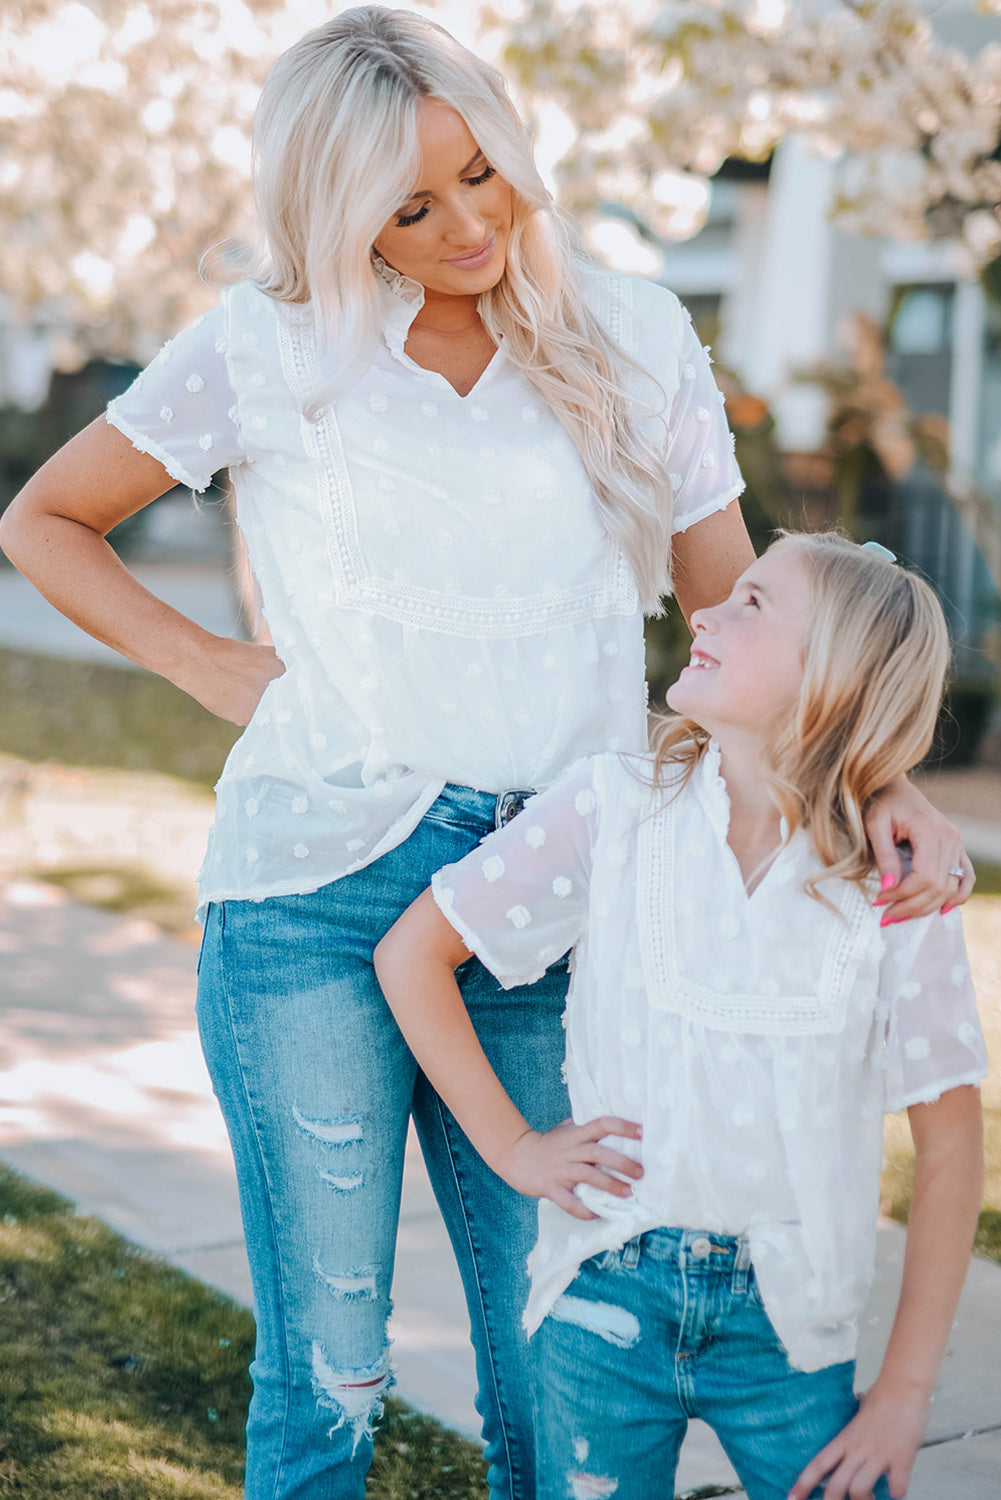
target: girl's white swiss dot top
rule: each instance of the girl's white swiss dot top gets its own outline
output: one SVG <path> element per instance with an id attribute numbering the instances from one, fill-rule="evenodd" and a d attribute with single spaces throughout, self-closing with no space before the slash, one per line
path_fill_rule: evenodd
<path id="1" fill-rule="evenodd" d="M 223 771 L 201 888 L 201 902 L 309 891 L 365 865 L 406 838 L 447 781 L 491 791 L 546 786 L 582 754 L 646 743 L 642 624 L 632 568 L 602 527 L 579 455 L 561 425 L 500 348 L 472 391 L 462 398 L 440 374 L 422 369 L 404 351 L 409 328 L 424 299 L 422 286 L 378 268 L 382 336 L 367 370 L 312 423 L 302 414 L 304 404 L 330 377 L 308 310 L 279 305 L 248 282 L 226 290 L 220 306 L 179 335 L 108 409 L 108 420 L 181 482 L 202 491 L 216 471 L 228 466 L 267 625 L 287 671 L 270 684 Z M 727 506 L 743 487 L 708 360 L 674 295 L 650 283 L 594 275 L 589 281 L 597 313 L 664 391 L 638 377 L 635 391 L 664 414 L 644 419 L 670 461 L 676 530 Z"/>
<path id="2" fill-rule="evenodd" d="M 506 988 L 532 981 L 575 944 L 567 1016 L 567 1082 L 577 1123 L 609 1114 L 641 1123 L 643 1140 L 614 1143 L 643 1162 L 644 1174 L 627 1200 L 582 1185 L 577 1193 L 600 1217 L 580 1222 L 546 1200 L 540 1204 L 539 1239 L 529 1261 L 533 1285 L 524 1322 L 533 1332 L 586 1259 L 660 1225 L 748 1236 L 755 1273 L 767 1312 L 794 1365 L 807 1371 L 850 1359 L 874 1263 L 883 1115 L 984 1077 L 986 1059 L 958 912 L 880 928 L 872 892 L 838 880 L 821 886 L 835 910 L 810 898 L 802 883 L 820 867 L 805 834 L 794 835 L 749 897 L 728 840 L 729 802 L 713 746 L 675 800 L 649 788 L 651 757 L 604 755 L 585 760 L 470 855 L 434 876 L 434 898 L 465 941 Z"/>

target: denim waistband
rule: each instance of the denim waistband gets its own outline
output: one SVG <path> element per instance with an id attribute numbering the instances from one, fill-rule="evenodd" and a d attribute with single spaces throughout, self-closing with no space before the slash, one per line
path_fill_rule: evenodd
<path id="1" fill-rule="evenodd" d="M 630 1242 L 637 1259 L 647 1256 L 676 1264 L 679 1269 L 709 1276 L 716 1275 L 744 1282 L 751 1265 L 750 1248 L 747 1235 L 731 1236 L 709 1231 L 661 1227 L 645 1233 Z"/>
<path id="2" fill-rule="evenodd" d="M 448 783 L 424 816 L 430 820 L 470 828 L 483 833 L 501 827 L 521 810 L 525 800 L 535 792 L 529 788 L 512 788 L 499 793 L 485 792 L 459 784 Z"/>

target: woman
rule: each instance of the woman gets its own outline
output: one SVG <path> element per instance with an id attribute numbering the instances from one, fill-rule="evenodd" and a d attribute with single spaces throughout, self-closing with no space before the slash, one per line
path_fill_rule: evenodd
<path id="1" fill-rule="evenodd" d="M 259 275 L 226 290 L 220 308 L 183 333 L 112 407 L 43 468 L 4 519 L 3 546 L 49 598 L 86 629 L 247 729 L 226 764 L 202 884 L 199 1027 L 236 1156 L 258 1323 L 245 1493 L 254 1500 L 339 1500 L 362 1495 L 378 1401 L 391 1381 L 385 1333 L 407 1121 L 412 1109 L 469 1298 L 493 1495 L 531 1500 L 534 1484 L 525 1342 L 518 1323 L 533 1217 L 480 1162 L 417 1070 L 383 1002 L 370 961 L 377 941 L 442 864 L 456 859 L 581 754 L 645 744 L 641 609 L 655 609 L 672 576 L 684 612 L 722 598 L 753 555 L 734 500 L 741 486 L 708 364 L 675 299 L 661 288 L 582 273 L 498 76 L 423 17 L 367 7 L 345 13 L 302 39 L 274 65 L 255 119 L 256 186 L 264 249 Z M 228 465 L 274 648 L 216 638 L 152 597 L 119 565 L 103 536 L 178 480 L 199 490 Z M 464 996 L 495 1069 L 535 1127 L 551 1126 L 568 1112 L 560 1071 L 566 969 L 558 964 L 537 987 L 504 995 L 475 963 L 462 974 Z M 902 916 L 970 887 L 955 834 L 902 787 L 873 830 L 894 871 L 893 832 L 909 831 L 920 871 L 900 887 Z"/>

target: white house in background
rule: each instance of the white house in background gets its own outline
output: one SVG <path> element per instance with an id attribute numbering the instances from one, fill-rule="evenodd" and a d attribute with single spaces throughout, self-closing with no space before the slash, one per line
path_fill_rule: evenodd
<path id="1" fill-rule="evenodd" d="M 820 388 L 796 383 L 794 372 L 837 356 L 841 326 L 854 311 L 864 312 L 888 329 L 889 372 L 916 413 L 937 412 L 950 420 L 951 463 L 957 480 L 972 481 L 1001 515 L 1001 310 L 989 303 L 978 282 L 965 271 L 957 245 L 946 242 L 905 243 L 844 233 L 829 220 L 833 164 L 796 137 L 785 138 L 766 169 L 728 163 L 714 181 L 706 225 L 691 239 L 671 245 L 643 244 L 620 224 L 605 234 L 595 225 L 588 237 L 604 259 L 655 277 L 677 293 L 702 328 L 713 328 L 715 358 L 733 369 L 749 392 L 766 399 L 776 420 L 778 446 L 785 452 L 814 451 L 823 444 L 827 396 Z M 918 484 L 907 496 L 903 547 L 908 557 L 935 578 L 947 606 L 954 635 L 961 644 L 974 648 L 997 615 L 997 598 L 971 536 L 950 505 L 931 486 Z"/>
<path id="2" fill-rule="evenodd" d="M 12 319 L 7 299 L 0 297 L 0 406 L 14 406 L 26 411 L 35 410 L 45 402 L 53 371 L 57 364 L 59 345 L 73 331 L 55 323 L 40 309 L 32 319 L 25 321 Z"/>
<path id="3" fill-rule="evenodd" d="M 832 357 L 838 350 L 840 326 L 853 311 L 865 312 L 883 325 L 895 309 L 888 336 L 892 373 L 916 411 L 936 411 L 950 419 L 953 463 L 958 473 L 973 474 L 1001 499 L 1001 323 L 976 280 L 965 273 L 957 247 L 949 242 L 904 243 L 843 233 L 829 221 L 833 165 L 792 136 L 777 148 L 767 179 L 722 178 L 714 182 L 708 221 L 699 235 L 664 250 L 658 276 L 700 315 L 716 314 L 719 357 L 735 369 L 748 389 L 769 402 L 777 421 L 781 447 L 792 451 L 816 449 L 823 437 L 825 404 L 823 392 L 794 383 L 793 371 Z"/>

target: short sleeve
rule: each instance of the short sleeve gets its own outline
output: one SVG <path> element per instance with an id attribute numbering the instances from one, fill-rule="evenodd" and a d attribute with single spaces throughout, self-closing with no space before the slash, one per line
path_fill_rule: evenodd
<path id="1" fill-rule="evenodd" d="M 579 940 L 586 920 L 591 861 L 599 813 L 593 759 L 579 763 L 546 792 L 529 800 L 522 811 L 503 829 L 492 834 L 462 861 L 439 870 L 432 881 L 434 900 L 468 946 L 506 989 L 535 981 Z"/>
<path id="2" fill-rule="evenodd" d="M 124 393 L 110 403 L 105 418 L 139 450 L 158 460 L 173 478 L 197 491 L 205 490 L 216 472 L 244 460 L 236 399 L 230 380 L 226 358 L 225 310 L 220 307 L 204 315 L 163 347 L 159 354 Z"/>
<path id="3" fill-rule="evenodd" d="M 680 354 L 679 381 L 668 419 L 668 441 L 665 456 L 674 491 L 673 531 L 679 532 L 729 505 L 745 488 L 734 452 L 734 439 L 727 425 L 722 395 L 713 378 L 709 354 L 700 344 L 694 327 L 686 315 Z"/>
<path id="4" fill-rule="evenodd" d="M 952 1088 L 977 1084 L 987 1073 L 986 1047 L 979 1020 L 958 910 L 943 918 L 936 915 L 891 928 L 881 969 L 880 999 L 889 1005 L 886 1080 L 886 1109 L 892 1113 L 915 1104 L 932 1102 Z"/>

